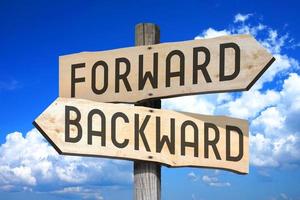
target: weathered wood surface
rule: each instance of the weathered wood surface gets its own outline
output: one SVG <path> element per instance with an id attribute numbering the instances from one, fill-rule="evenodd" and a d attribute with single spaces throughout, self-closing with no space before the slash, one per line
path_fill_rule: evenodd
<path id="1" fill-rule="evenodd" d="M 103 102 L 128 102 L 133 103 L 141 100 L 155 98 L 161 98 L 194 94 L 207 93 L 248 90 L 263 73 L 272 63 L 274 59 L 251 35 L 236 35 L 234 36 L 225 36 L 209 39 L 204 39 L 180 42 L 166 43 L 152 45 L 148 43 L 143 46 L 132 47 L 106 51 L 94 52 L 85 52 L 61 56 L 59 60 L 59 96 L 80 98 Z M 154 80 L 149 81 L 150 74 L 144 77 L 145 73 L 150 72 L 155 78 L 154 71 L 154 53 L 157 53 L 157 85 Z M 240 50 L 240 57 L 232 47 L 226 47 L 222 56 L 220 44 L 235 43 Z M 197 53 L 194 60 L 193 53 L 193 49 L 199 47 L 205 47 L 209 52 L 204 54 L 204 50 Z M 184 60 L 177 54 L 171 55 L 174 50 L 179 50 L 184 55 Z M 142 64 L 139 68 L 139 55 L 143 55 Z M 130 63 L 130 67 L 123 62 L 124 58 Z M 169 63 L 170 69 L 167 68 L 167 57 L 169 56 Z M 224 74 L 220 69 L 220 65 L 224 66 Z M 116 74 L 120 75 L 125 79 L 118 79 Z M 236 63 L 240 63 L 240 67 L 238 72 Z M 75 69 L 72 75 L 71 65 Z M 116 59 L 120 60 L 118 67 Z M 94 67 L 94 76 L 91 75 Z M 143 79 L 145 79 L 145 83 L 141 84 Z M 182 80 L 177 76 L 182 75 Z M 72 88 L 72 76 L 74 83 Z M 226 77 L 221 78 L 223 73 Z M 178 74 L 171 74 L 174 72 L 178 72 Z M 236 72 L 235 76 L 230 77 Z M 199 67 L 193 67 L 194 64 Z M 224 65 L 222 63 L 224 57 Z"/>
<path id="2" fill-rule="evenodd" d="M 140 161 L 136 160 L 133 167 L 134 175 L 134 200 L 161 200 L 161 166 L 159 163 L 144 161 Z M 135 30 L 135 46 L 151 45 L 160 43 L 160 31 L 158 26 L 154 24 L 150 23 L 141 23 L 136 25 Z M 156 108 L 161 109 L 161 99 L 150 99 L 148 100 L 142 100 L 135 104 L 137 106 L 143 106 L 152 108 Z"/>
<path id="3" fill-rule="evenodd" d="M 87 100 L 62 98 L 58 98 L 35 120 L 34 124 L 55 148 L 59 153 L 69 155 L 78 155 L 110 157 L 133 160 L 140 160 L 157 162 L 168 166 L 179 167 L 183 166 L 204 167 L 210 167 L 231 170 L 238 173 L 248 173 L 249 160 L 248 153 L 248 123 L 244 120 L 222 116 L 210 116 L 185 113 L 142 107 L 131 107 L 127 105 L 94 102 Z M 82 135 L 79 141 L 73 142 L 67 141 L 67 135 L 72 138 L 77 138 L 79 129 L 77 125 L 67 125 L 66 121 L 79 119 L 78 114 L 71 110 L 68 119 L 66 108 L 75 107 L 79 111 L 81 116 L 78 122 L 82 130 Z M 240 159 L 236 161 L 227 160 L 228 149 L 231 156 L 241 155 Z M 229 138 L 226 133 L 227 127 L 236 127 L 241 130 L 241 135 L 236 131 L 229 131 Z M 209 145 L 205 150 L 205 145 L 217 138 L 219 134 L 215 149 Z M 217 131 L 209 126 L 207 131 L 204 130 L 207 123 L 215 125 Z M 169 147 L 162 139 L 163 135 L 171 143 Z M 92 113 L 91 110 L 95 113 L 88 119 L 88 115 Z M 90 131 L 88 131 L 88 122 L 90 121 Z M 90 144 L 88 144 L 88 135 L 90 135 Z M 172 131 L 174 142 L 169 138 L 172 138 Z M 219 159 L 217 157 L 216 149 L 219 155 Z M 204 157 L 207 152 L 208 158 Z M 102 118 L 99 112 L 103 113 Z M 123 113 L 121 118 L 119 113 Z M 69 131 L 65 128 L 69 126 Z M 122 147 L 115 145 L 120 144 Z M 95 132 L 93 136 L 91 132 Z M 172 154 L 172 146 L 174 150 Z M 242 142 L 242 149 L 240 141 Z"/>
<path id="4" fill-rule="evenodd" d="M 139 161 L 135 161 L 134 164 L 134 182 L 135 200 L 160 200 L 161 198 L 161 167 L 159 163 L 149 162 Z"/>

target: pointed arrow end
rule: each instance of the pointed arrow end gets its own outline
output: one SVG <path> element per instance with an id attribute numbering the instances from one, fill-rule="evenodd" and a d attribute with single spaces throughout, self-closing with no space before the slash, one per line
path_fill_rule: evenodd
<path id="1" fill-rule="evenodd" d="M 51 139 L 43 130 L 38 124 L 36 121 L 33 121 L 32 123 L 37 130 L 42 134 L 45 139 L 46 137 L 46 139 L 54 148 L 59 154 L 63 154 L 63 153 L 59 148 Z"/>
<path id="2" fill-rule="evenodd" d="M 246 88 L 247 92 L 256 82 L 264 73 L 273 63 L 276 59 L 273 57 L 271 59 L 260 72 L 252 81 Z"/>

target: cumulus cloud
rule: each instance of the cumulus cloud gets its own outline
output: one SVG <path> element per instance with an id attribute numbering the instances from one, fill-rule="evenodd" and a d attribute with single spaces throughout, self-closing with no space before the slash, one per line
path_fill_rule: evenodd
<path id="1" fill-rule="evenodd" d="M 250 148 L 252 151 L 252 164 L 259 166 L 283 166 L 286 164 L 290 164 L 297 163 L 300 158 L 300 140 L 299 135 L 300 131 L 300 127 L 298 122 L 300 110 L 300 92 L 297 85 L 300 84 L 300 76 L 295 73 L 291 73 L 288 78 L 284 80 L 283 86 L 282 90 L 278 92 L 280 99 L 277 104 L 262 111 L 259 116 L 252 121 L 251 127 L 255 134 L 251 135 Z"/>
<path id="2" fill-rule="evenodd" d="M 264 133 L 269 134 L 274 134 L 274 132 L 273 131 L 277 129 L 281 129 L 284 127 L 285 117 L 280 112 L 278 108 L 274 106 L 275 107 L 270 107 L 263 111 L 261 113 L 257 118 L 252 121 L 252 124 L 253 126 L 264 127 Z"/>
<path id="3" fill-rule="evenodd" d="M 203 31 L 201 35 L 196 36 L 194 39 L 200 39 L 207 38 L 205 39 L 212 38 L 226 35 L 230 35 L 231 33 L 230 31 L 223 29 L 225 30 L 218 30 L 218 31 L 212 28 L 208 28 L 207 30 Z"/>
<path id="4" fill-rule="evenodd" d="M 180 97 L 162 100 L 162 106 L 165 110 L 166 109 L 181 111 L 190 112 L 208 114 L 213 114 L 215 109 L 215 107 L 214 103 L 211 102 L 208 97 L 204 98 L 203 98 L 200 96 L 183 96 L 185 97 Z M 210 96 L 214 98 L 213 95 L 210 95 Z"/>
<path id="5" fill-rule="evenodd" d="M 104 185 L 129 185 L 132 181 L 131 165 L 125 161 L 118 161 L 110 159 L 106 159 L 82 157 L 62 156 L 57 153 L 45 140 L 37 130 L 33 129 L 24 136 L 19 132 L 10 133 L 6 137 L 6 141 L 0 147 L 0 190 L 7 191 L 14 191 L 31 190 L 39 192 L 45 192 L 62 191 L 67 192 L 73 189 L 78 189 L 78 195 L 87 196 L 88 190 L 85 186 L 88 185 L 100 188 Z M 91 199 L 99 199 L 96 194 Z M 49 183 L 53 183 L 49 188 Z"/>
<path id="6" fill-rule="evenodd" d="M 252 91 L 242 93 L 242 95 L 238 98 L 222 105 L 220 105 L 220 109 L 224 109 L 232 116 L 247 119 L 255 117 L 260 111 L 271 105 L 277 104 L 280 98 L 280 97 L 278 93 L 274 91 L 270 90 L 266 91 L 267 92 L 262 92 L 255 90 L 250 90 Z"/>
<path id="7" fill-rule="evenodd" d="M 237 93 L 225 93 L 205 95 L 199 95 L 169 100 L 163 100 L 163 108 L 207 114 L 219 114 L 248 119 L 250 123 L 250 163 L 255 166 L 262 167 L 271 167 L 298 166 L 300 159 L 300 143 L 299 139 L 300 125 L 298 121 L 300 117 L 300 91 L 299 61 L 288 55 L 286 50 L 291 46 L 295 46 L 295 40 L 290 37 L 288 33 L 281 34 L 276 30 L 266 24 L 260 23 L 253 24 L 250 19 L 256 15 L 250 14 L 242 14 L 238 13 L 235 17 L 232 25 L 221 30 L 217 30 L 211 27 L 201 32 L 195 39 L 209 38 L 226 35 L 235 34 L 251 34 L 274 56 L 276 60 L 272 65 L 262 76 L 249 91 Z"/>
<path id="8" fill-rule="evenodd" d="M 234 19 L 234 23 L 240 22 L 244 22 L 253 14 L 246 14 L 244 15 L 240 13 L 239 13 L 235 15 Z"/>

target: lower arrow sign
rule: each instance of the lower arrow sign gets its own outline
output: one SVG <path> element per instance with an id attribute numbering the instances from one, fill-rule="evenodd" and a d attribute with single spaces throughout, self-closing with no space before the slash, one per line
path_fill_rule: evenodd
<path id="1" fill-rule="evenodd" d="M 223 116 L 210 116 L 148 108 L 142 107 L 131 107 L 127 105 L 94 102 L 87 100 L 63 98 L 57 98 L 33 123 L 36 127 L 60 154 L 71 155 L 108 157 L 115 158 L 133 160 L 141 160 L 158 162 L 171 167 L 177 167 L 186 166 L 216 168 L 224 169 L 244 174 L 248 173 L 249 163 L 249 159 L 248 150 L 249 146 L 248 131 L 248 124 L 246 120 L 237 119 Z"/>

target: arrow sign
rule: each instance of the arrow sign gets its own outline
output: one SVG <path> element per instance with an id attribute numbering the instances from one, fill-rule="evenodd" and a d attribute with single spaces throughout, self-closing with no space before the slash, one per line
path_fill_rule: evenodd
<path id="1" fill-rule="evenodd" d="M 127 105 L 94 102 L 87 100 L 62 98 L 58 98 L 35 120 L 34 125 L 54 147 L 60 154 L 71 155 L 94 156 L 109 157 L 133 160 L 140 160 L 158 162 L 168 166 L 176 167 L 185 166 L 217 168 L 230 170 L 239 173 L 248 173 L 249 160 L 248 153 L 249 144 L 248 137 L 248 125 L 247 121 L 223 116 L 212 116 L 200 115 L 155 109 L 143 107 L 131 107 Z"/>
<path id="2" fill-rule="evenodd" d="M 178 96 L 196 94 L 248 90 L 272 63 L 275 59 L 250 35 L 238 35 L 234 36 L 226 36 L 209 39 L 194 40 L 190 41 L 159 44 L 155 45 L 126 48 L 107 51 L 95 52 L 86 52 L 61 56 L 59 62 L 59 93 L 60 97 L 71 97 L 87 99 L 102 102 L 125 102 L 132 103 L 146 99 L 171 97 Z"/>

